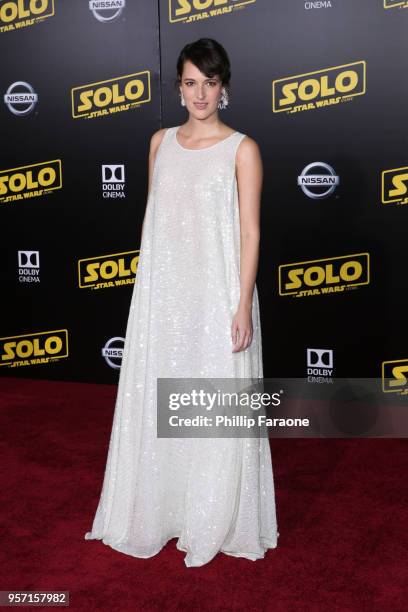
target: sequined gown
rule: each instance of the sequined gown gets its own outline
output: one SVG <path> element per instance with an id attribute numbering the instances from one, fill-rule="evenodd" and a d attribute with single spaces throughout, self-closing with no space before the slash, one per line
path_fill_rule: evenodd
<path id="1" fill-rule="evenodd" d="M 267 549 L 276 547 L 278 538 L 272 465 L 268 438 L 157 438 L 156 402 L 157 377 L 176 377 L 261 378 L 263 373 L 258 296 L 256 285 L 253 296 L 253 340 L 247 351 L 232 352 L 231 323 L 239 302 L 240 230 L 235 155 L 244 134 L 237 131 L 213 146 L 194 150 L 183 147 L 176 137 L 177 126 L 167 129 L 157 152 L 147 205 L 137 273 L 130 306 L 115 409 L 103 485 L 91 532 L 85 533 L 85 539 L 100 539 L 114 549 L 136 557 L 146 558 L 157 554 L 170 539 L 177 538 L 177 548 L 186 552 L 184 563 L 188 567 L 205 565 L 219 552 L 252 560 L 263 558 Z"/>

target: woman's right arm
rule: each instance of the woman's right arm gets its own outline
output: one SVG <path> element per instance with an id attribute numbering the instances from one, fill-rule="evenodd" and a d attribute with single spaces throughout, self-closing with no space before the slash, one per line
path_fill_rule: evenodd
<path id="1" fill-rule="evenodd" d="M 167 128 L 162 128 L 155 132 L 152 136 L 150 142 L 149 156 L 148 163 L 148 190 L 147 201 L 148 201 L 151 189 L 152 183 L 154 165 L 156 157 L 157 151 L 161 143 L 164 134 Z M 144 224 L 146 216 L 146 211 L 145 213 L 142 228 L 141 236 L 143 237 L 143 232 Z"/>

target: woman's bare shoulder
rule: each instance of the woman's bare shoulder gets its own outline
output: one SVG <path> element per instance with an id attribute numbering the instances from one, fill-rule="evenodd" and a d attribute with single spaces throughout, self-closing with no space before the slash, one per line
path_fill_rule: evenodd
<path id="1" fill-rule="evenodd" d="M 151 137 L 150 144 L 150 146 L 151 152 L 155 152 L 157 150 L 161 143 L 166 132 L 168 128 L 161 128 L 153 133 Z"/>
<path id="2" fill-rule="evenodd" d="M 236 156 L 236 160 L 237 164 L 244 164 L 249 161 L 260 158 L 260 149 L 258 144 L 251 136 L 245 135 L 242 139 L 238 146 Z"/>

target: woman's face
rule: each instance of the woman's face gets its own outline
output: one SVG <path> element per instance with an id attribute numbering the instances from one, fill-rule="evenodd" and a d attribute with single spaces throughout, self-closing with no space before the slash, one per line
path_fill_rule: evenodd
<path id="1" fill-rule="evenodd" d="M 221 95 L 222 85 L 220 78 L 217 76 L 210 78 L 205 75 L 190 61 L 185 61 L 184 64 L 180 90 L 183 94 L 185 101 L 187 110 L 194 116 L 198 118 L 204 118 L 216 112 Z"/>

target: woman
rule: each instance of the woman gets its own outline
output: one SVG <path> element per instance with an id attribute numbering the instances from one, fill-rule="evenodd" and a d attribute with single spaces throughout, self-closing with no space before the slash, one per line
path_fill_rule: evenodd
<path id="1" fill-rule="evenodd" d="M 152 136 L 149 160 L 149 192 L 142 234 L 141 251 L 128 321 L 113 424 L 103 487 L 92 529 L 84 538 L 101 540 L 116 550 L 138 557 L 153 557 L 171 538 L 177 538 L 177 548 L 187 553 L 184 560 L 187 567 L 205 565 L 219 552 L 255 560 L 263 557 L 266 550 L 278 546 L 273 475 L 268 438 L 162 438 L 157 436 L 157 378 L 261 378 L 263 374 L 258 296 L 255 283 L 259 250 L 259 215 L 262 174 L 262 162 L 257 144 L 250 138 L 219 121 L 218 110 L 228 106 L 230 64 L 224 48 L 214 40 L 206 38 L 185 46 L 176 62 L 181 103 L 190 115 L 184 125 L 159 130 Z"/>

